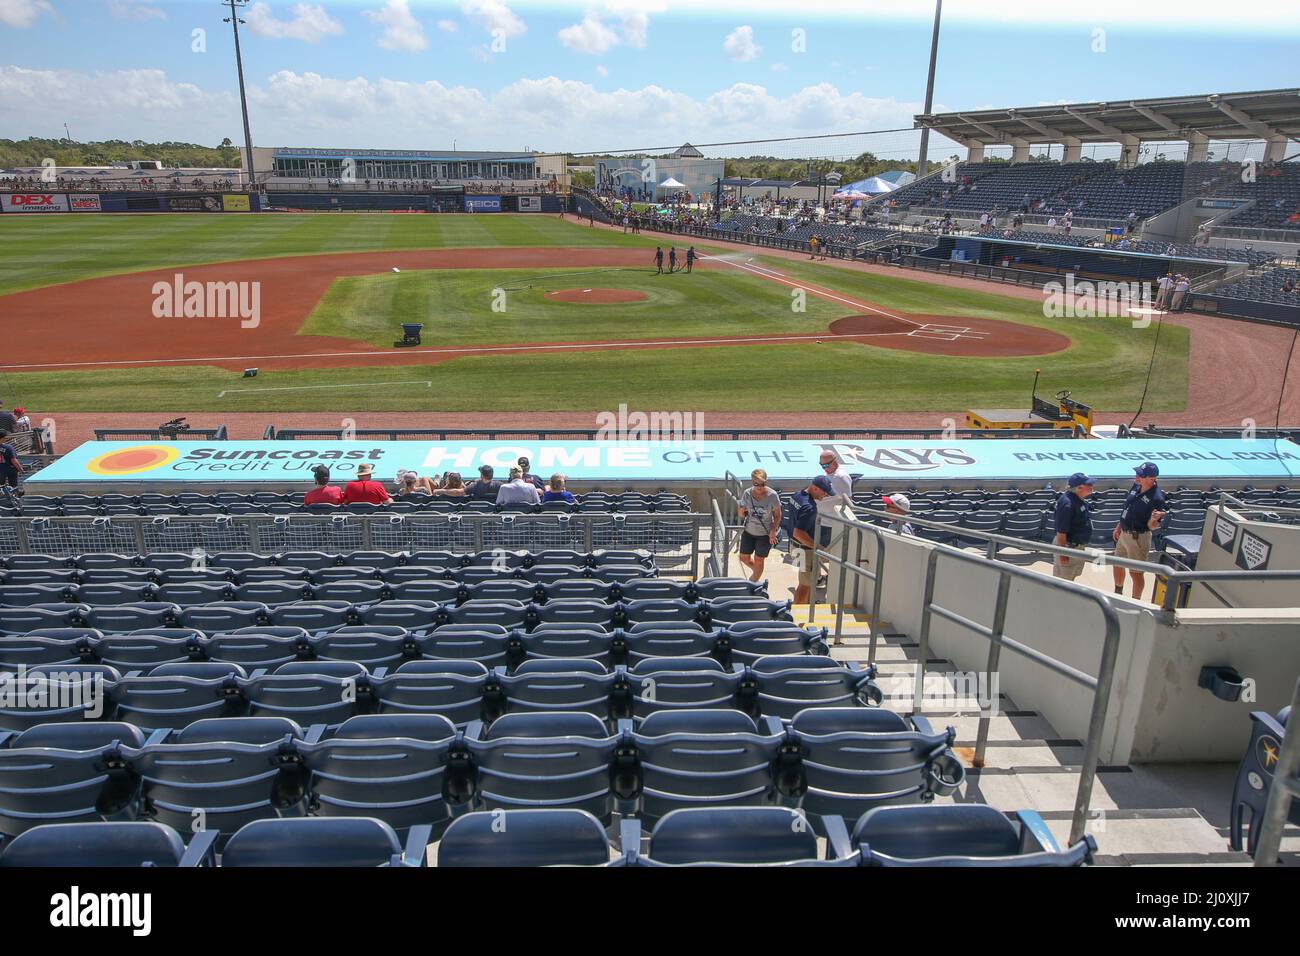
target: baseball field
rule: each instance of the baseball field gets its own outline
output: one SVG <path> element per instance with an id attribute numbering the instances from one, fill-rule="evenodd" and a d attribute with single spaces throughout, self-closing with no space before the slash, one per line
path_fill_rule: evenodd
<path id="1" fill-rule="evenodd" d="M 1172 322 L 1137 328 L 1129 318 L 1048 319 L 1038 294 L 936 283 L 916 273 L 827 262 L 718 243 L 697 243 L 694 271 L 657 275 L 653 247 L 686 237 L 637 235 L 543 215 L 195 215 L 0 217 L 0 386 L 28 406 L 45 411 L 161 412 L 396 411 L 583 411 L 629 406 L 742 412 L 949 411 L 975 406 L 1025 406 L 1034 369 L 1041 369 L 1040 394 L 1067 388 L 1105 413 L 1144 409 L 1176 413 L 1188 407 L 1190 329 Z M 404 321 L 424 324 L 420 346 L 395 348 Z"/>

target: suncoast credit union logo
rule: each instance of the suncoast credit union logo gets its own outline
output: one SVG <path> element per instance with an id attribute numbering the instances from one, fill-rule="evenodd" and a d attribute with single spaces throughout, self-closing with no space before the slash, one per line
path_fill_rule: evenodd
<path id="1" fill-rule="evenodd" d="M 97 456 L 87 463 L 86 468 L 90 473 L 105 476 L 116 476 L 136 474 L 161 468 L 176 460 L 180 456 L 179 448 L 162 445 L 138 445 L 110 451 Z"/>

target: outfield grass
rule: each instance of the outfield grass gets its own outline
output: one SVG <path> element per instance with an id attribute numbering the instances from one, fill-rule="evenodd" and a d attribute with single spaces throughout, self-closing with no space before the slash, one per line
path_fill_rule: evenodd
<path id="1" fill-rule="evenodd" d="M 654 245 L 656 239 L 589 227 L 574 220 L 539 214 L 487 215 L 415 215 L 368 213 L 270 214 L 185 214 L 0 216 L 0 294 L 112 274 L 244 259 L 351 252 L 461 247 L 627 246 Z"/>
<path id="2" fill-rule="evenodd" d="M 5 374 L 5 393 L 40 413 L 63 411 L 390 411 L 574 411 L 631 407 L 752 411 L 945 411 L 980 406 L 1024 406 L 1035 367 L 1043 370 L 1040 393 L 1065 388 L 1103 412 L 1136 408 L 1146 379 L 1156 327 L 1137 329 L 1120 319 L 1048 320 L 1033 301 L 926 283 L 923 279 L 862 273 L 804 260 L 754 256 L 754 260 L 793 277 L 907 313 L 994 318 L 1057 329 L 1074 339 L 1073 347 L 1055 355 L 1012 359 L 942 357 L 880 348 L 854 341 L 721 347 L 472 356 L 430 366 L 263 372 L 255 382 L 210 366 Z M 791 311 L 790 289 L 741 271 L 701 270 L 690 276 L 655 276 L 639 270 L 603 270 L 599 276 L 561 276 L 567 270 L 386 273 L 336 282 L 303 330 L 390 345 L 398 320 L 426 321 L 426 342 L 453 345 L 654 337 L 755 335 L 818 330 L 853 310 L 809 295 L 805 313 Z M 549 216 L 320 215 L 0 217 L 0 294 L 103 274 L 225 260 L 366 250 L 492 246 L 652 246 L 668 238 L 599 230 Z M 1188 331 L 1172 324 L 1162 330 L 1145 408 L 1152 412 L 1182 410 L 1187 396 Z M 642 289 L 650 301 L 603 306 L 553 303 L 542 297 L 550 289 L 599 286 Z M 507 289 L 507 312 L 491 313 L 491 289 Z"/>

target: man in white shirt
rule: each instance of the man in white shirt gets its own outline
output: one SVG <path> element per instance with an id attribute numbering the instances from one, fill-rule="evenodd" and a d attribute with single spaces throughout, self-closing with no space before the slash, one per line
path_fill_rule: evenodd
<path id="1" fill-rule="evenodd" d="M 523 478 L 522 471 L 517 467 L 510 469 L 510 480 L 501 486 L 497 495 L 496 504 L 525 504 L 536 505 L 540 503 L 540 497 L 537 489 L 534 485 Z"/>
<path id="2" fill-rule="evenodd" d="M 1184 303 L 1190 287 L 1190 281 L 1188 277 L 1180 274 L 1175 281 L 1172 303 L 1172 311 L 1179 312 L 1183 310 Z"/>
<path id="3" fill-rule="evenodd" d="M 825 497 L 818 501 L 818 511 L 824 515 L 833 511 L 840 504 L 851 504 L 852 477 L 842 470 L 839 456 L 834 451 L 823 451 L 819 458 L 819 462 L 824 473 L 833 486 L 833 494 Z"/>
<path id="4" fill-rule="evenodd" d="M 1174 285 L 1174 280 L 1171 273 L 1167 273 L 1158 280 L 1157 285 L 1158 291 L 1155 305 L 1157 309 L 1163 310 L 1167 309 L 1169 302 L 1169 298 Z"/>

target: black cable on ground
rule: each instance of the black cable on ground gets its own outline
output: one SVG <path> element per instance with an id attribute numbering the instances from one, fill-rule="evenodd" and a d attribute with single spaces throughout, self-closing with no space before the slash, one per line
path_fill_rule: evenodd
<path id="1" fill-rule="evenodd" d="M 1151 356 L 1149 363 L 1143 390 L 1137 410 L 1128 425 L 1129 430 L 1133 428 L 1143 410 L 1151 381 L 1155 361 L 1158 349 L 1160 334 L 1163 324 L 1163 320 L 1157 320 L 1157 330 L 1154 338 Z"/>

